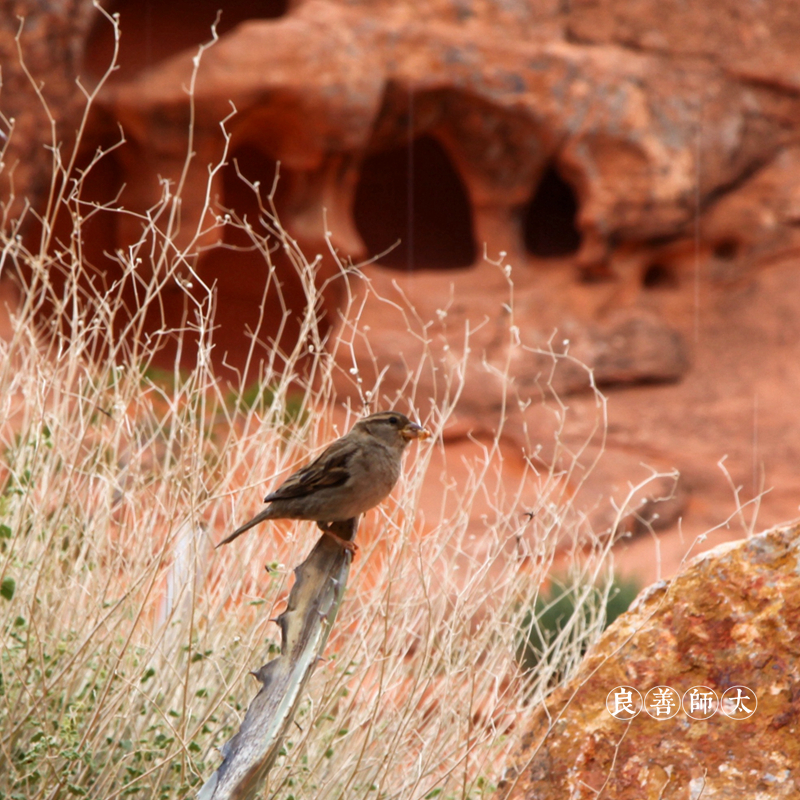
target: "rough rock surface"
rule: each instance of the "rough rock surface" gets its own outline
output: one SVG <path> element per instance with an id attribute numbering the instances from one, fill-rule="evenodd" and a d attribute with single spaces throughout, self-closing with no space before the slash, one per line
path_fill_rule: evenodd
<path id="1" fill-rule="evenodd" d="M 370 154 L 405 148 L 412 141 L 431 136 L 456 168 L 467 193 L 476 242 L 511 252 L 520 250 L 519 209 L 529 201 L 549 166 L 576 196 L 577 260 L 588 270 L 605 275 L 612 254 L 627 242 L 641 244 L 695 234 L 694 225 L 729 191 L 772 162 L 795 137 L 800 105 L 787 80 L 749 74 L 753 51 L 740 53 L 725 39 L 709 36 L 702 51 L 646 47 L 612 29 L 621 10 L 576 3 L 565 13 L 552 9 L 549 26 L 541 26 L 542 13 L 520 3 L 504 14 L 499 4 L 477 5 L 454 15 L 443 2 L 418 15 L 410 4 L 390 4 L 383 8 L 329 0 L 304 0 L 278 19 L 245 21 L 226 34 L 204 57 L 197 89 L 201 173 L 221 145 L 218 124 L 234 104 L 239 114 L 228 124 L 236 144 L 248 142 L 304 179 L 292 184 L 283 219 L 291 226 L 301 217 L 307 232 L 319 234 L 319 211 L 324 204 L 334 216 L 328 225 L 347 254 L 362 254 L 372 220 L 350 219 L 361 168 Z M 162 167 L 183 168 L 188 110 L 184 91 L 195 50 L 190 48 L 118 82 L 104 101 L 137 142 L 159 141 L 157 160 Z M 782 15 L 793 3 L 777 3 L 767 10 L 759 24 L 761 38 L 783 37 Z M 694 12 L 708 29 L 728 7 L 722 1 Z M 740 252 L 755 245 L 753 232 L 739 230 L 726 244 Z M 415 252 L 414 267 L 438 266 L 425 252 Z M 657 3 L 633 14 L 659 17 Z M 605 12 L 612 30 L 593 22 Z M 138 172 L 139 181 L 152 183 L 146 170 Z M 675 13 L 675 27 L 683 26 L 682 14 Z M 596 41 L 587 33 L 597 27 Z"/>
<path id="2" fill-rule="evenodd" d="M 500 796 L 512 800 L 608 797 L 617 800 L 729 799 L 753 797 L 775 800 L 800 796 L 800 526 L 767 531 L 740 543 L 723 545 L 694 559 L 674 578 L 645 590 L 629 612 L 618 619 L 588 653 L 576 676 L 551 696 L 532 726 L 513 769 L 501 786 Z M 606 709 L 606 698 L 615 687 L 630 686 L 645 694 L 651 687 L 668 686 L 682 694 L 694 686 L 705 686 L 720 694 L 737 684 L 754 690 L 758 705 L 751 717 L 733 719 L 719 712 L 705 720 L 693 719 L 681 710 L 671 718 L 656 718 L 643 711 L 628 721 L 613 717 Z"/>
<path id="3" fill-rule="evenodd" d="M 458 363 L 467 326 L 471 356 L 451 436 L 491 434 L 508 392 L 507 445 L 547 459 L 554 431 L 563 426 L 540 403 L 570 397 L 561 438 L 580 449 L 598 418 L 592 385 L 608 393 L 608 435 L 585 450 L 590 463 L 602 447 L 607 453 L 581 486 L 600 526 L 614 522 L 609 491 L 619 500 L 652 469 L 681 475 L 675 497 L 663 501 L 663 479 L 641 494 L 653 527 L 682 524 L 686 539 L 656 567 L 651 544 L 633 541 L 623 558 L 635 569 L 673 571 L 694 536 L 723 522 L 741 503 L 771 488 L 759 505 L 761 526 L 792 517 L 797 512 L 794 477 L 800 428 L 794 406 L 798 385 L 797 255 L 800 244 L 800 56 L 796 51 L 800 1 L 743 5 L 735 0 L 690 5 L 642 0 L 411 2 L 343 0 L 226 2 L 217 43 L 203 54 L 195 92 L 193 155 L 186 173 L 176 245 L 194 244 L 186 255 L 205 284 L 215 286 L 218 324 L 213 355 L 221 371 L 243 365 L 248 330 L 258 333 L 266 352 L 297 339 L 304 293 L 291 261 L 275 253 L 288 318 L 262 256 L 232 227 L 211 224 L 224 208 L 255 222 L 260 206 L 237 172 L 269 188 L 281 163 L 275 205 L 283 223 L 310 256 L 328 253 L 324 229 L 343 260 L 377 257 L 354 287 L 366 335 L 339 353 L 340 391 L 356 400 L 408 396 L 409 379 L 420 378 L 413 401 L 423 410 L 442 401 L 444 374 Z M 186 164 L 190 108 L 185 91 L 199 43 L 208 41 L 219 3 L 210 0 L 163 3 L 109 0 L 106 8 L 121 18 L 120 66 L 103 88 L 85 140 L 84 159 L 118 143 L 121 123 L 126 141 L 94 168 L 84 190 L 88 201 L 117 201 L 138 214 L 159 203 L 166 180 L 177 186 Z M 2 110 L 19 118 L 24 167 L 15 174 L 17 193 L 40 199 L 47 186 L 41 153 L 47 137 L 34 103 L 7 89 L 25 82 L 14 61 L 13 15 L 28 12 L 36 76 L 44 73 L 61 120 L 74 119 L 81 95 L 70 81 L 78 71 L 87 87 L 95 85 L 111 62 L 113 26 L 83 2 L 4 5 Z M 99 213 L 86 223 L 84 251 L 88 267 L 113 277 L 118 266 L 104 255 L 124 249 L 142 233 L 140 219 Z M 158 329 L 181 325 L 186 304 L 182 288 L 165 286 Z M 323 327 L 341 324 L 342 284 L 327 283 Z M 208 196 L 209 165 L 223 158 L 222 118 L 230 138 L 227 165 L 213 174 Z M 328 254 L 317 265 L 320 286 L 339 272 Z M 746 517 L 742 526 L 714 535 L 732 537 L 757 524 Z M 510 277 L 482 256 L 513 266 Z M 724 457 L 730 481 L 716 465 Z"/>
<path id="4" fill-rule="evenodd" d="M 53 137 L 66 145 L 62 154 L 65 163 L 69 159 L 76 119 L 80 111 L 80 93 L 76 84 L 86 40 L 95 9 L 84 0 L 64 0 L 60 2 L 38 2 L 34 0 L 1 0 L 0 5 L 0 61 L 2 68 L 0 87 L 0 151 L 2 155 L 0 170 L 0 199 L 5 205 L 12 194 L 15 200 L 6 211 L 12 219 L 20 213 L 26 200 L 38 207 L 48 195 L 52 178 L 51 161 L 44 148 L 53 146 Z"/>

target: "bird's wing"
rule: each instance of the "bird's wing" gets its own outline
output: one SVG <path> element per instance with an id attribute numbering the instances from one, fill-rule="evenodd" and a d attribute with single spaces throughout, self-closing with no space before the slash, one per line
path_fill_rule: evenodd
<path id="1" fill-rule="evenodd" d="M 316 459 L 293 474 L 276 490 L 265 497 L 264 502 L 270 502 L 275 500 L 304 497 L 313 493 L 322 488 L 331 488 L 343 485 L 349 478 L 351 474 L 348 464 L 355 451 L 352 442 L 340 440 L 335 442 L 329 447 Z"/>

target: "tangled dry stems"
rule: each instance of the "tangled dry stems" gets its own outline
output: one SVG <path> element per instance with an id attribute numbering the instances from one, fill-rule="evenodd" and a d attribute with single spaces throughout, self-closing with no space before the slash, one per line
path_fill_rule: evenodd
<path id="1" fill-rule="evenodd" d="M 315 267 L 279 223 L 269 195 L 256 185 L 266 234 L 207 197 L 207 210 L 215 225 L 239 225 L 264 258 L 268 292 L 280 291 L 270 251 L 276 246 L 286 254 L 306 289 L 306 307 L 285 309 L 301 316 L 299 340 L 277 360 L 275 344 L 252 338 L 247 362 L 260 365 L 262 394 L 249 403 L 246 382 L 221 382 L 213 369 L 215 287 L 204 285 L 192 266 L 205 231 L 199 230 L 180 248 L 176 241 L 181 186 L 164 185 L 160 205 L 136 217 L 143 231 L 138 241 L 115 255 L 122 277 L 112 283 L 83 280 L 82 227 L 98 208 L 83 199 L 85 176 L 69 161 L 55 163 L 52 192 L 39 221 L 43 235 L 34 243 L 20 235 L 26 219 L 5 217 L 0 278 L 19 281 L 21 304 L 13 312 L 13 337 L 0 344 L 0 435 L 2 483 L 0 502 L 0 637 L 0 796 L 37 799 L 63 796 L 173 798 L 188 796 L 218 762 L 217 749 L 232 735 L 254 690 L 246 674 L 278 646 L 271 619 L 285 597 L 292 567 L 301 559 L 316 534 L 302 523 L 250 536 L 238 547 L 215 553 L 213 543 L 258 505 L 266 487 L 337 434 L 329 408 L 345 408 L 344 427 L 362 410 L 336 401 L 333 377 L 340 364 L 355 359 L 361 305 L 372 288 L 363 272 L 339 262 L 339 277 L 347 286 L 345 308 L 327 341 L 319 326 L 321 299 Z M 574 581 L 587 588 L 605 573 L 608 543 L 595 538 L 586 549 L 586 522 L 564 489 L 583 453 L 568 453 L 558 442 L 568 411 L 550 392 L 556 442 L 550 465 L 531 459 L 518 485 L 507 485 L 499 470 L 504 408 L 493 423 L 498 434 L 473 463 L 465 485 L 443 481 L 441 514 L 420 522 L 415 516 L 421 486 L 430 479 L 431 448 L 412 460 L 393 501 L 366 519 L 366 536 L 337 625 L 265 797 L 479 797 L 489 795 L 537 704 L 574 665 L 603 624 L 598 614 L 574 616 L 535 672 L 522 674 L 514 658 L 522 620 L 533 606 L 560 544 L 581 539 L 589 556 L 575 564 Z M 451 358 L 441 364 L 434 415 L 425 421 L 438 437 L 460 399 L 471 353 L 461 331 Z M 144 319 L 167 284 L 185 287 L 187 312 L 182 326 L 148 334 Z M 470 523 L 476 502 L 489 494 L 495 503 L 476 548 Z M 424 325 L 411 306 L 404 308 L 411 332 L 426 342 L 424 361 L 438 359 Z M 166 372 L 153 370 L 164 340 L 178 341 L 173 367 Z M 411 369 L 403 400 L 414 410 L 420 362 Z M 181 369 L 180 352 L 192 341 L 197 350 L 197 368 Z M 56 241 L 54 217 L 67 214 L 72 236 Z M 363 402 L 381 403 L 381 382 L 361 388 Z M 137 285 L 137 306 L 126 303 L 122 286 L 130 280 Z M 598 393 L 596 436 L 603 433 L 605 404 Z M 508 341 L 519 347 L 513 315 L 509 318 Z M 520 513 L 521 497 L 535 497 L 530 514 Z M 104 209 L 130 216 L 111 202 Z"/>

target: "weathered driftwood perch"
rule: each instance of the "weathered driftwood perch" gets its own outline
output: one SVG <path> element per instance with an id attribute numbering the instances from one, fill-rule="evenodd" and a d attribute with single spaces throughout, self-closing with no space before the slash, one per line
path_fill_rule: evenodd
<path id="1" fill-rule="evenodd" d="M 351 554 L 329 536 L 323 535 L 304 562 L 295 569 L 295 583 L 290 592 L 286 609 L 277 619 L 282 635 L 281 654 L 253 673 L 263 685 L 249 706 L 239 731 L 223 748 L 223 762 L 200 790 L 196 800 L 244 800 L 255 796 L 275 760 L 304 688 L 323 651 L 341 601 L 349 572 Z M 355 537 L 358 519 L 332 523 L 331 530 L 342 539 L 351 540 Z"/>

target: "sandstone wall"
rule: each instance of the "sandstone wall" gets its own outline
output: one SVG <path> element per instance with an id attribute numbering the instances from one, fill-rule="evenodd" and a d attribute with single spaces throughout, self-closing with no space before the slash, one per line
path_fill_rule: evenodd
<path id="1" fill-rule="evenodd" d="M 733 492 L 716 464 L 723 455 L 741 499 L 772 487 L 761 506 L 762 522 L 776 522 L 797 512 L 795 469 L 800 433 L 793 400 L 800 378 L 797 355 L 798 144 L 800 3 L 789 0 L 747 7 L 734 0 L 695 4 L 613 0 L 418 3 L 299 0 L 227 3 L 217 28 L 221 39 L 202 57 L 194 98 L 193 158 L 185 177 L 178 247 L 207 227 L 190 257 L 205 282 L 217 286 L 217 361 L 238 366 L 247 328 L 286 347 L 299 328 L 291 316 L 284 325 L 275 289 L 268 290 L 265 319 L 259 309 L 267 279 L 262 256 L 230 248 L 246 244 L 235 230 L 209 224 L 225 208 L 256 221 L 259 205 L 237 173 L 270 187 L 281 164 L 275 203 L 283 223 L 309 254 L 326 253 L 325 227 L 342 258 L 381 257 L 363 271 L 372 280 L 360 320 L 370 336 L 356 340 L 341 364 L 340 391 L 360 400 L 367 385 L 388 402 L 405 393 L 410 375 L 419 373 L 415 401 L 424 411 L 441 393 L 441 369 L 458 358 L 466 324 L 473 331 L 468 379 L 451 434 L 491 435 L 505 391 L 512 392 L 505 440 L 516 454 L 543 444 L 546 460 L 555 426 L 538 405 L 555 391 L 568 400 L 576 420 L 563 435 L 581 442 L 595 417 L 588 373 L 563 356 L 553 372 L 549 349 L 577 357 L 593 370 L 593 379 L 611 398 L 603 464 L 581 486 L 589 501 L 648 474 L 642 464 L 681 472 L 678 493 L 665 504 L 663 480 L 645 494 L 647 524 L 698 533 L 723 521 L 735 506 Z M 178 183 L 186 162 L 190 109 L 185 90 L 199 42 L 208 40 L 216 2 L 122 2 L 106 6 L 121 18 L 120 69 L 111 75 L 89 120 L 79 160 L 125 139 L 91 174 L 86 198 L 103 203 L 116 196 L 127 209 L 143 212 L 160 200 L 165 180 Z M 44 80 L 59 134 L 68 145 L 81 109 L 74 76 L 91 89 L 110 63 L 114 27 L 87 2 L 3 4 L 1 111 L 18 120 L 5 160 L 19 160 L 15 189 L 39 204 L 47 193 L 49 125 L 16 59 L 15 14 L 28 15 L 23 40 L 34 80 Z M 106 257 L 140 235 L 135 220 L 99 215 L 87 227 L 86 268 L 114 275 L 115 264 Z M 302 304 L 302 289 L 290 263 L 277 255 L 276 263 L 289 309 Z M 223 157 L 223 118 L 231 138 L 228 162 L 212 179 L 213 209 L 204 211 L 209 165 Z M 326 325 L 337 325 L 344 292 L 335 280 L 326 292 Z M 183 314 L 183 289 L 164 288 L 167 322 Z M 515 301 L 509 314 L 509 275 L 483 259 L 485 253 L 511 267 Z M 320 283 L 337 276 L 338 267 L 327 255 L 319 264 Z M 413 304 L 424 336 L 410 335 L 405 303 Z M 350 372 L 354 352 L 361 384 Z M 597 524 L 614 516 L 605 505 Z"/>

